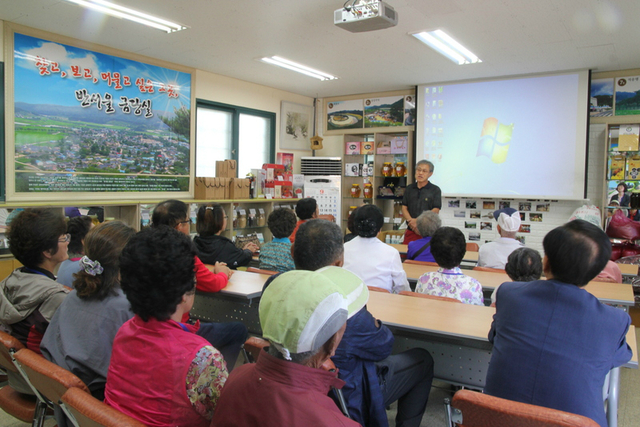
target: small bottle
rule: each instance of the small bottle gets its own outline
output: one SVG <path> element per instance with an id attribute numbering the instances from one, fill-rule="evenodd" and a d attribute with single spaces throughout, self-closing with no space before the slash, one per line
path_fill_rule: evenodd
<path id="1" fill-rule="evenodd" d="M 390 244 L 391 242 L 391 235 L 387 234 L 385 237 L 385 243 Z"/>
<path id="2" fill-rule="evenodd" d="M 404 162 L 396 162 L 395 167 L 395 175 L 398 177 L 402 177 L 406 176 L 406 168 Z"/>
<path id="3" fill-rule="evenodd" d="M 391 164 L 391 162 L 384 162 L 381 171 L 381 173 L 383 177 L 389 177 L 393 176 L 393 168 Z"/>
<path id="4" fill-rule="evenodd" d="M 238 226 L 238 228 L 246 228 L 247 224 L 247 218 L 245 213 L 241 210 L 238 216 L 237 222 Z"/>
<path id="5" fill-rule="evenodd" d="M 257 225 L 260 227 L 264 227 L 266 223 L 265 218 L 264 210 L 260 209 L 258 214 L 257 221 Z"/>

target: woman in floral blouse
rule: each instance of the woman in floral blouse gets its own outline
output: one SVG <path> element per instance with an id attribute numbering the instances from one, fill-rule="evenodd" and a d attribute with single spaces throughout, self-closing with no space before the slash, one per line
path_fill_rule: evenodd
<path id="1" fill-rule="evenodd" d="M 105 392 L 105 403 L 110 405 L 149 426 L 209 426 L 221 390 L 229 375 L 222 354 L 206 340 L 194 333 L 200 325 L 189 325 L 181 323 L 182 316 L 192 308 L 195 292 L 194 260 L 195 252 L 188 236 L 168 227 L 145 229 L 132 238 L 123 250 L 120 262 L 121 285 L 135 315 L 122 326 L 115 337 Z"/>
<path id="2" fill-rule="evenodd" d="M 423 274 L 418 280 L 415 292 L 438 296 L 454 298 L 468 304 L 483 305 L 483 296 L 481 284 L 474 278 L 464 275 L 459 267 L 466 250 L 466 243 L 464 235 L 460 230 L 450 227 L 442 227 L 435 232 L 431 240 L 431 253 L 440 268 L 436 271 Z"/>

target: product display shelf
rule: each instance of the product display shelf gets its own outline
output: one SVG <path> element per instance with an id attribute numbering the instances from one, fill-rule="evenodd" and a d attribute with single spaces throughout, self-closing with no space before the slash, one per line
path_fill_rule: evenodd
<path id="1" fill-rule="evenodd" d="M 345 166 L 343 172 L 343 200 L 342 210 L 344 214 L 343 223 L 346 223 L 351 206 L 359 206 L 365 203 L 374 203 L 382 209 L 384 216 L 388 219 L 383 226 L 383 230 L 390 230 L 398 227 L 399 223 L 394 223 L 394 216 L 398 216 L 397 202 L 403 199 L 395 194 L 386 196 L 380 196 L 379 188 L 388 186 L 405 188 L 413 174 L 413 161 L 412 157 L 413 131 L 397 132 L 388 129 L 383 132 L 376 132 L 368 134 L 344 134 L 344 155 L 343 162 Z M 407 137 L 407 153 L 377 153 L 381 145 L 389 145 L 398 137 Z M 406 175 L 401 177 L 395 176 L 382 176 L 382 168 L 385 162 L 389 162 L 394 171 L 397 162 L 403 162 L 406 170 Z M 345 154 L 357 148 L 352 143 L 373 142 L 374 154 Z M 367 176 L 349 176 L 355 172 L 346 164 L 368 164 L 373 166 L 365 169 Z M 372 199 L 365 199 L 362 194 L 365 182 L 371 182 L 373 189 Z M 353 184 L 359 184 L 361 193 L 359 198 L 349 197 Z M 346 232 L 346 226 L 342 230 Z"/>

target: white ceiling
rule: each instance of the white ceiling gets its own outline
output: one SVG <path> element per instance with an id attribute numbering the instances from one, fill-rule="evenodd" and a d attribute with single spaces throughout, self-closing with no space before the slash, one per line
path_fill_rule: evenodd
<path id="1" fill-rule="evenodd" d="M 640 67 L 640 0 L 387 0 L 398 14 L 399 24 L 394 28 L 364 33 L 351 33 L 333 25 L 333 11 L 342 7 L 344 0 L 249 0 L 245 1 L 181 0 L 117 0 L 118 4 L 149 13 L 189 26 L 187 30 L 169 34 L 128 21 L 101 15 L 62 0 L 0 0 L 0 19 L 11 22 L 191 67 L 312 97 L 323 97 L 402 89 L 418 84 L 550 71 L 589 68 L 599 72 Z M 482 64 L 458 66 L 412 38 L 407 33 L 441 28 L 456 38 L 482 59 Z M 278 55 L 338 76 L 338 80 L 323 82 L 260 62 L 258 57 Z"/>

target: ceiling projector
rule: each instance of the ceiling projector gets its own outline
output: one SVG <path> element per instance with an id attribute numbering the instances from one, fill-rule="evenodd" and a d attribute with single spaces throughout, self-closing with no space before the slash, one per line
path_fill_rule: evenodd
<path id="1" fill-rule="evenodd" d="M 393 8 L 383 1 L 367 0 L 362 0 L 358 1 L 354 1 L 352 5 L 339 9 L 334 12 L 334 23 L 335 25 L 351 32 L 363 32 L 383 29 L 396 26 L 398 22 L 397 14 Z"/>

